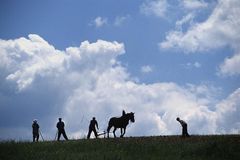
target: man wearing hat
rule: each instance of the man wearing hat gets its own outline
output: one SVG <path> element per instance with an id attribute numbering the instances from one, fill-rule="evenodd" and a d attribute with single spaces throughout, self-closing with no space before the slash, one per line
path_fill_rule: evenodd
<path id="1" fill-rule="evenodd" d="M 39 128 L 40 128 L 38 124 L 36 119 L 34 120 L 33 121 L 32 128 L 33 138 L 33 142 L 37 141 L 38 143 L 39 137 Z"/>
<path id="2" fill-rule="evenodd" d="M 59 121 L 56 126 L 58 129 L 58 138 L 57 139 L 59 142 L 61 134 L 63 134 L 63 137 L 66 139 L 64 140 L 68 140 L 68 137 L 67 136 L 64 128 L 65 126 L 64 121 L 63 123 L 62 118 L 59 118 Z"/>

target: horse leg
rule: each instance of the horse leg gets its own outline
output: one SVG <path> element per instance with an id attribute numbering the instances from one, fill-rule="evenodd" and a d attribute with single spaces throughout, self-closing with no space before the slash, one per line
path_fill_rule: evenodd
<path id="1" fill-rule="evenodd" d="M 109 133 L 112 126 L 110 124 L 107 129 L 107 135 L 108 133 L 107 137 L 109 138 Z"/>
<path id="2" fill-rule="evenodd" d="M 116 138 L 115 132 L 117 128 L 114 127 L 113 134 L 114 134 L 114 138 Z"/>
<path id="3" fill-rule="evenodd" d="M 126 128 L 123 128 L 123 134 L 121 136 L 122 138 L 125 134 Z"/>
<path id="4" fill-rule="evenodd" d="M 120 137 L 122 138 L 124 134 L 124 132 L 122 132 L 124 128 L 121 128 L 121 136 Z"/>

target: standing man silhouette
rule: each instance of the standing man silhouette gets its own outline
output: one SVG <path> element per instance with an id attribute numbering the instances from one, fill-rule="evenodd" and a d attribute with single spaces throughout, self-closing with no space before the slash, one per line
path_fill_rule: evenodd
<path id="1" fill-rule="evenodd" d="M 58 129 L 58 138 L 57 139 L 59 142 L 61 134 L 63 134 L 63 137 L 66 139 L 64 140 L 68 140 L 68 137 L 67 136 L 64 128 L 65 126 L 64 121 L 63 123 L 62 118 L 59 118 L 59 121 L 56 126 Z"/>
<path id="2" fill-rule="evenodd" d="M 97 135 L 96 127 L 98 130 L 98 124 L 94 116 L 90 122 L 89 129 L 89 131 L 87 137 L 89 140 L 92 131 L 93 131 L 96 138 L 98 138 L 98 133 Z"/>
<path id="3" fill-rule="evenodd" d="M 36 118 L 34 121 L 33 119 L 32 130 L 33 138 L 33 142 L 37 141 L 38 143 L 39 137 L 39 128 L 40 128 L 38 124 Z"/>
<path id="4" fill-rule="evenodd" d="M 187 123 L 179 118 L 178 116 L 176 119 L 181 125 L 182 127 L 182 137 L 190 137 L 189 133 L 188 135 L 187 127 Z"/>

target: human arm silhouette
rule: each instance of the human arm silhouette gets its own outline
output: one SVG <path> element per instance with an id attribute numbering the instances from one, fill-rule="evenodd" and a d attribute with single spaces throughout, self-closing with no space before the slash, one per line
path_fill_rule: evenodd
<path id="1" fill-rule="evenodd" d="M 96 127 L 99 131 L 98 125 L 98 122 L 96 120 Z"/>

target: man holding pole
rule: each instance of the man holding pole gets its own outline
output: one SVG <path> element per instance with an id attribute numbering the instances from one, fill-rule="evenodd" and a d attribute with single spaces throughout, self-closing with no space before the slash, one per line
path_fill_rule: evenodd
<path id="1" fill-rule="evenodd" d="M 39 128 L 40 128 L 38 124 L 36 118 L 34 121 L 33 119 L 32 130 L 33 138 L 33 142 L 37 141 L 38 143 L 39 137 Z"/>
<path id="2" fill-rule="evenodd" d="M 63 136 L 67 141 L 68 139 L 68 137 L 67 136 L 64 128 L 65 126 L 64 121 L 63 123 L 62 118 L 59 118 L 59 121 L 56 126 L 58 129 L 58 138 L 57 139 L 59 142 L 61 134 L 63 134 Z"/>

